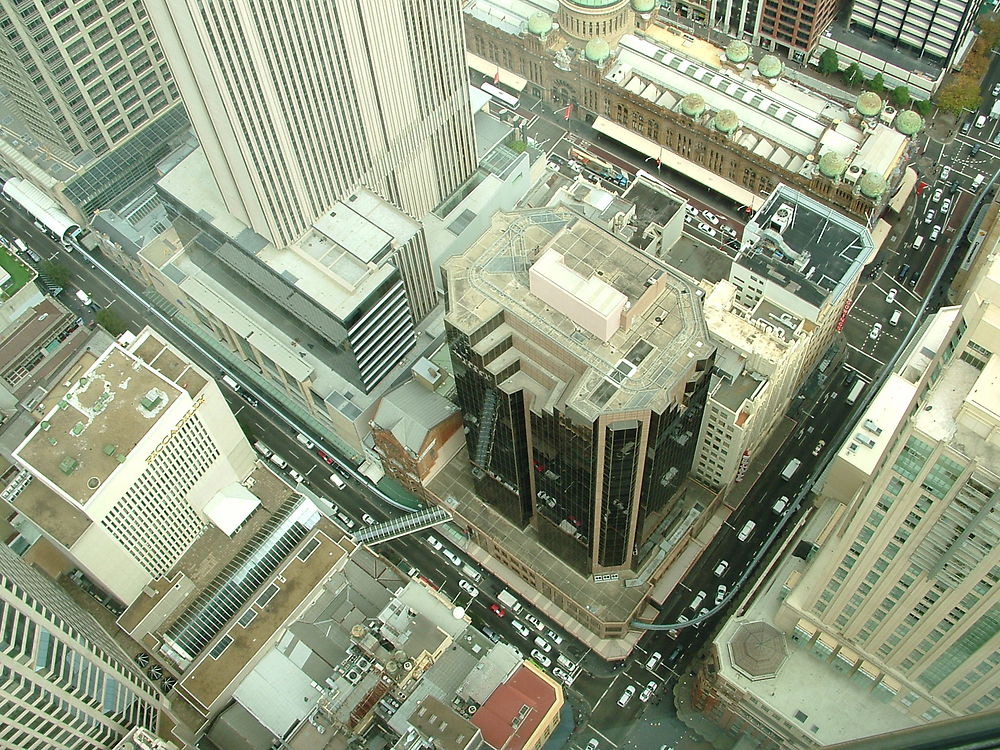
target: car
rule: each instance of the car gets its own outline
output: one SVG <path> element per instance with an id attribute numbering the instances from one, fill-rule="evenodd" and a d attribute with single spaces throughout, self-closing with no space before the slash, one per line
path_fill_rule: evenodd
<path id="1" fill-rule="evenodd" d="M 552 663 L 550 658 L 543 653 L 539 649 L 534 649 L 530 652 L 532 658 L 543 667 L 547 668 L 551 666 Z"/>
<path id="2" fill-rule="evenodd" d="M 371 515 L 367 513 L 362 513 L 362 520 L 365 524 L 369 525 L 373 525 L 377 522 Z"/>
<path id="3" fill-rule="evenodd" d="M 315 445 L 308 437 L 300 433 L 296 433 L 296 440 L 310 450 L 314 449 Z"/>
<path id="4" fill-rule="evenodd" d="M 717 234 L 716 230 L 703 222 L 699 222 L 697 226 L 699 230 L 708 235 L 714 238 Z"/>
<path id="5" fill-rule="evenodd" d="M 947 198 L 942 202 L 940 210 L 941 212 L 946 214 L 950 210 L 952 203 L 952 198 Z"/>
<path id="6" fill-rule="evenodd" d="M 430 545 L 434 550 L 439 552 L 443 550 L 443 546 L 441 542 L 436 539 L 433 535 L 428 535 L 427 540 Z"/>
<path id="7" fill-rule="evenodd" d="M 971 120 L 966 120 L 961 127 L 961 134 L 967 134 L 971 131 L 972 124 Z"/>
<path id="8" fill-rule="evenodd" d="M 943 194 L 943 188 L 939 188 L 934 191 L 931 197 L 931 201 L 935 203 L 939 202 Z"/>
<path id="9" fill-rule="evenodd" d="M 825 446 L 827 441 L 821 439 L 816 445 L 812 452 L 812 456 L 818 456 Z"/>
<path id="10" fill-rule="evenodd" d="M 530 613 L 525 613 L 523 616 L 525 620 L 536 628 L 540 632 L 544 631 L 544 627 L 541 621 L 536 617 Z"/>
<path id="11" fill-rule="evenodd" d="M 662 658 L 661 652 L 657 651 L 652 654 L 649 658 L 646 663 L 646 669 L 652 671 L 658 665 Z"/>
<path id="12" fill-rule="evenodd" d="M 302 474 L 291 467 L 288 471 L 291 478 L 296 482 L 300 484 L 304 482 L 304 478 Z"/>
<path id="13" fill-rule="evenodd" d="M 552 646 L 546 641 L 540 637 L 535 637 L 534 640 L 535 645 L 544 653 L 550 653 L 552 650 Z"/>
<path id="14" fill-rule="evenodd" d="M 515 619 L 510 622 L 515 631 L 519 633 L 523 637 L 527 638 L 530 637 L 530 632 L 527 627 L 517 620 Z"/>
<path id="15" fill-rule="evenodd" d="M 904 281 L 908 274 L 911 268 L 909 264 L 904 263 L 899 268 L 895 277 L 899 281 Z"/>
<path id="16" fill-rule="evenodd" d="M 563 640 L 562 636 L 550 629 L 545 630 L 545 634 L 554 644 L 558 645 L 562 644 Z"/>
<path id="17" fill-rule="evenodd" d="M 930 241 L 936 241 L 940 235 L 941 231 L 941 225 L 934 225 L 930 233 L 929 238 Z"/>
<path id="18" fill-rule="evenodd" d="M 728 592 L 728 588 L 726 585 L 720 584 L 717 589 L 715 600 L 715 605 L 718 606 L 721 604 L 725 597 Z"/>
<path id="19" fill-rule="evenodd" d="M 951 173 L 951 166 L 947 165 L 942 168 L 940 176 L 942 180 L 948 179 Z"/>
<path id="20" fill-rule="evenodd" d="M 686 214 L 683 220 L 687 223 L 694 223 L 695 219 L 695 217 L 690 214 Z"/>
<path id="21" fill-rule="evenodd" d="M 895 299 L 899 290 L 893 288 L 886 294 L 886 303 L 892 303 Z"/>
<path id="22" fill-rule="evenodd" d="M 878 338 L 881 332 L 882 328 L 882 323 L 875 323 L 872 327 L 868 337 L 873 340 Z"/>
<path id="23" fill-rule="evenodd" d="M 930 210 L 925 214 L 924 223 L 931 224 L 934 220 L 936 213 L 934 210 Z"/>
<path id="24" fill-rule="evenodd" d="M 499 617 L 503 618 L 506 613 L 505 609 L 501 607 L 495 603 L 490 603 L 490 610 Z"/>
<path id="25" fill-rule="evenodd" d="M 644 702 L 648 702 L 659 685 L 656 681 L 649 681 L 639 696 L 640 701 Z"/>
<path id="26" fill-rule="evenodd" d="M 620 707 L 625 707 L 636 693 L 636 687 L 633 685 L 628 685 L 620 697 L 617 702 Z"/>
<path id="27" fill-rule="evenodd" d="M 334 459 L 328 454 L 322 450 L 317 450 L 316 452 L 318 457 L 325 461 L 328 465 L 332 465 L 334 463 Z"/>
<path id="28" fill-rule="evenodd" d="M 992 92 L 991 90 L 991 95 L 995 97 L 999 95 L 1000 95 L 1000 83 L 998 83 L 993 86 Z"/>
<path id="29" fill-rule="evenodd" d="M 994 145 L 1000 145 L 1000 131 L 998 131 L 993 137 L 991 141 Z"/>
<path id="30" fill-rule="evenodd" d="M 981 148 L 980 144 L 977 143 L 970 145 L 969 156 L 974 156 L 978 154 Z"/>
<path id="31" fill-rule="evenodd" d="M 687 204 L 686 208 L 686 212 L 691 215 L 696 217 L 700 216 L 699 210 L 695 207 L 689 204 Z"/>
<path id="32" fill-rule="evenodd" d="M 552 171 L 558 172 L 560 169 L 560 165 L 550 160 L 546 164 L 546 168 Z"/>
<path id="33" fill-rule="evenodd" d="M 718 564 L 714 570 L 714 575 L 721 578 L 727 571 L 730 563 L 726 560 L 721 560 Z"/>
<path id="34" fill-rule="evenodd" d="M 729 236 L 734 238 L 737 236 L 737 232 L 734 228 L 727 224 L 722 224 L 719 228 L 723 233 Z"/>
<path id="35" fill-rule="evenodd" d="M 714 225 L 718 225 L 720 220 L 718 216 L 711 212 L 707 210 L 703 210 L 702 215 L 705 220 Z"/>
<path id="36" fill-rule="evenodd" d="M 580 163 L 574 160 L 570 160 L 567 164 L 569 168 L 573 171 L 578 173 L 582 171 L 583 167 Z"/>
<path id="37" fill-rule="evenodd" d="M 452 551 L 446 548 L 442 550 L 443 555 L 454 565 L 459 568 L 461 568 L 463 564 L 462 559 L 456 554 Z"/>
<path id="38" fill-rule="evenodd" d="M 552 674 L 558 679 L 563 682 L 567 684 L 571 683 L 571 676 L 564 670 L 559 667 L 554 667 L 552 670 Z"/>
<path id="39" fill-rule="evenodd" d="M 780 515 L 783 514 L 787 507 L 789 502 L 788 497 L 783 496 L 773 503 L 772 510 L 773 512 Z"/>
<path id="40" fill-rule="evenodd" d="M 465 579 L 460 579 L 458 583 L 459 587 L 473 598 L 477 598 L 479 594 L 479 590 Z"/>
<path id="41" fill-rule="evenodd" d="M 241 390 L 240 394 L 245 401 L 250 405 L 254 407 L 259 407 L 259 402 L 257 398 L 245 390 Z"/>
<path id="42" fill-rule="evenodd" d="M 598 750 L 599 746 L 599 742 L 596 738 L 592 738 L 586 746 L 585 750 Z"/>

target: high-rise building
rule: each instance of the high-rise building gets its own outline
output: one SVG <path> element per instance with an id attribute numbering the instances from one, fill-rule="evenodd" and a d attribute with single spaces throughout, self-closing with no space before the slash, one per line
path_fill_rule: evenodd
<path id="1" fill-rule="evenodd" d="M 8 94 L 8 98 L 34 137 L 51 149 L 74 156 L 90 152 L 100 157 L 178 103 L 178 95 L 142 1 L 68 3 L 57 0 L 29 0 L 0 6 L 0 83 Z"/>
<path id="2" fill-rule="evenodd" d="M 763 3 L 759 10 L 757 35 L 754 40 L 774 50 L 781 51 L 797 61 L 804 61 L 816 47 L 822 34 L 836 17 L 841 7 L 841 0 L 813 0 L 805 3 L 792 0 L 780 0 Z"/>
<path id="3" fill-rule="evenodd" d="M 13 454 L 32 479 L 14 500 L 14 506 L 40 528 L 47 538 L 93 581 L 123 604 L 130 604 L 148 584 L 168 572 L 211 523 L 221 527 L 238 526 L 257 506 L 241 483 L 250 472 L 256 457 L 215 383 L 148 328 L 126 348 L 117 344 L 98 354 L 83 352 L 78 367 L 68 375 L 69 388 L 60 384 L 43 399 L 37 410 L 44 416 Z"/>
<path id="4" fill-rule="evenodd" d="M 492 226 L 471 249 L 443 265 L 447 296 L 446 327 L 477 495 L 518 528 L 533 525 L 543 546 L 586 575 L 637 568 L 666 529 L 685 517 L 678 491 L 690 470 L 714 355 L 693 288 L 657 263 L 568 209 L 542 209 L 497 215 Z"/>
<path id="5" fill-rule="evenodd" d="M 145 4 L 229 213 L 278 246 L 287 245 L 304 233 L 318 217 L 363 184 L 417 219 L 438 205 L 471 175 L 476 165 L 461 12 L 455 0 L 298 3 L 289 1 L 240 3 L 154 0 Z"/>
<path id="6" fill-rule="evenodd" d="M 100 750 L 110 747 L 136 727 L 155 730 L 159 714 L 158 697 L 154 689 L 132 669 L 130 659 L 93 618 L 76 604 L 59 586 L 21 560 L 6 545 L 0 544 L 0 715 L 0 746 L 14 750 L 47 750 L 58 747 Z"/>
<path id="7" fill-rule="evenodd" d="M 896 47 L 900 46 L 911 49 L 919 55 L 941 60 L 951 61 L 962 46 L 973 26 L 983 4 L 981 0 L 950 0 L 946 2 L 935 2 L 931 0 L 916 0 L 912 2 L 869 0 L 856 0 L 851 5 L 850 22 L 851 26 L 881 38 Z"/>

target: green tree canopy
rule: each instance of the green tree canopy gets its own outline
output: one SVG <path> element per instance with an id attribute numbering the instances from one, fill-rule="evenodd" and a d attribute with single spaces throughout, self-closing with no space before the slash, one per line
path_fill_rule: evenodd
<path id="1" fill-rule="evenodd" d="M 926 119 L 930 116 L 933 110 L 933 103 L 929 100 L 915 100 L 913 106 L 920 115 Z"/>
<path id="2" fill-rule="evenodd" d="M 102 308 L 95 313 L 95 321 L 104 328 L 114 337 L 118 337 L 127 330 L 127 325 L 124 319 L 117 313 L 109 308 Z"/>
<path id="3" fill-rule="evenodd" d="M 70 277 L 69 269 L 64 265 L 48 260 L 41 262 L 40 269 L 41 273 L 48 277 L 53 283 L 59 286 L 66 287 Z"/>
<path id="4" fill-rule="evenodd" d="M 884 76 L 880 73 L 876 73 L 869 82 L 867 88 L 871 91 L 879 95 L 883 94 L 885 87 Z"/>
<path id="5" fill-rule="evenodd" d="M 963 76 L 959 76 L 938 91 L 936 98 L 937 104 L 940 108 L 958 115 L 963 110 L 977 110 L 982 102 L 981 91 L 977 80 Z"/>
<path id="6" fill-rule="evenodd" d="M 833 49 L 825 49 L 820 56 L 818 66 L 819 72 L 825 74 L 831 74 L 836 73 L 839 69 L 839 57 Z"/>
<path id="7" fill-rule="evenodd" d="M 911 100 L 911 96 L 907 87 L 902 85 L 896 87 L 891 91 L 890 98 L 897 108 L 902 108 L 907 106 Z"/>
<path id="8" fill-rule="evenodd" d="M 859 86 L 864 80 L 863 74 L 857 63 L 852 63 L 842 71 L 843 80 L 848 85 L 854 87 Z"/>

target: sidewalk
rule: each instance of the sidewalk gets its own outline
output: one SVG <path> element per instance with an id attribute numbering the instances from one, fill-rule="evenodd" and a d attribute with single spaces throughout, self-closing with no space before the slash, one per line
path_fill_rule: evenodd
<path id="1" fill-rule="evenodd" d="M 718 750 L 732 750 L 740 739 L 728 733 L 691 705 L 691 683 L 693 678 L 686 672 L 679 679 L 673 690 L 676 713 L 679 720 Z"/>

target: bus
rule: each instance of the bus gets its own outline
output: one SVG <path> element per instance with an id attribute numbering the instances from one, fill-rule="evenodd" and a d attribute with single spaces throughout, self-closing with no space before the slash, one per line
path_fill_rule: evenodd
<path id="1" fill-rule="evenodd" d="M 487 82 L 480 85 L 481 90 L 490 95 L 492 99 L 501 103 L 512 109 L 517 109 L 519 105 L 519 99 L 511 94 L 502 90 L 490 83 Z"/>
<path id="2" fill-rule="evenodd" d="M 570 158 L 577 161 L 590 171 L 622 187 L 628 187 L 628 179 L 622 169 L 617 166 L 606 161 L 583 149 L 574 147 L 569 150 Z"/>

